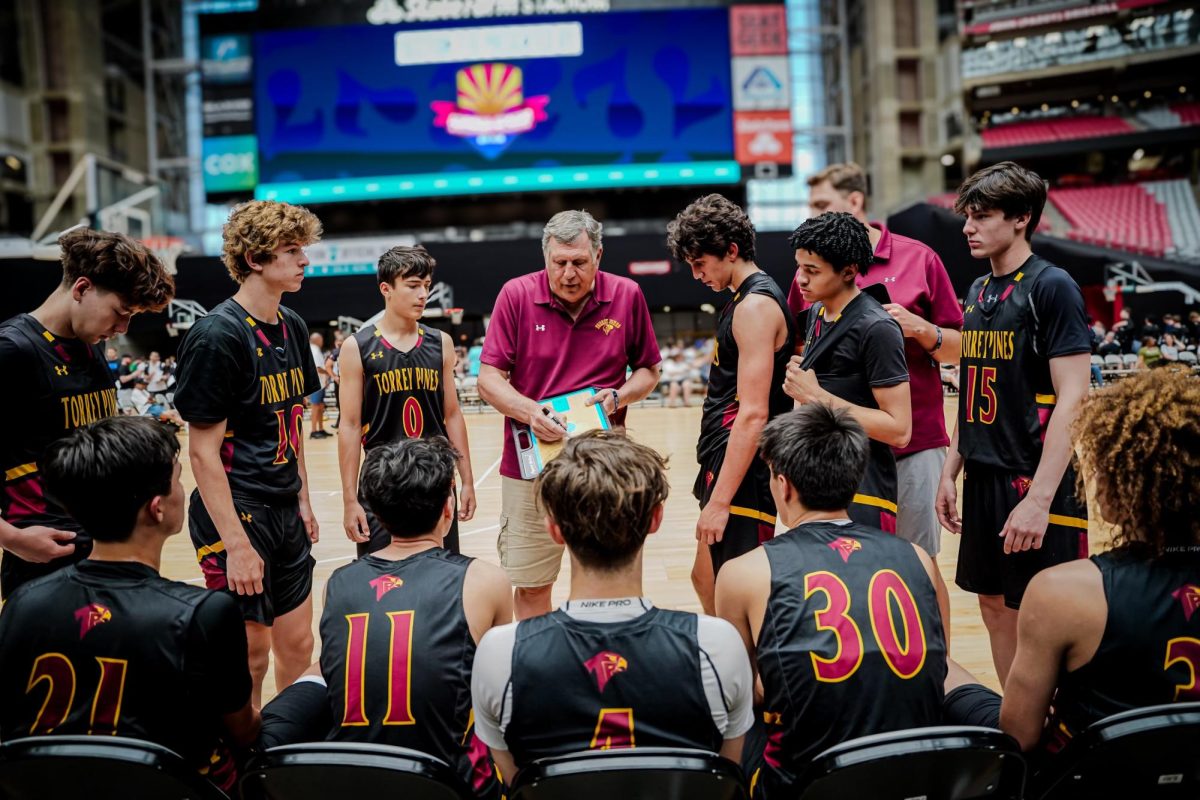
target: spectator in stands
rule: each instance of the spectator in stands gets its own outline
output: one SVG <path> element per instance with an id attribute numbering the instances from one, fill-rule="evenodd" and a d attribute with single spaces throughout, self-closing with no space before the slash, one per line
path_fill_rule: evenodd
<path id="1" fill-rule="evenodd" d="M 133 408 L 139 416 L 147 416 L 160 421 L 174 425 L 181 429 L 184 427 L 184 422 L 177 411 L 169 406 L 159 394 L 150 392 L 145 378 L 139 378 L 134 383 L 134 388 L 131 393 L 130 402 Z"/>
<path id="2" fill-rule="evenodd" d="M 1104 336 L 1102 340 L 1096 347 L 1096 353 L 1101 356 L 1114 355 L 1120 355 L 1122 351 L 1121 345 L 1117 338 L 1117 332 L 1114 330 L 1110 330 Z"/>
<path id="3" fill-rule="evenodd" d="M 1164 362 L 1177 362 L 1179 359 L 1179 353 L 1182 348 L 1180 343 L 1175 334 L 1171 333 L 1164 333 L 1161 341 L 1159 347 Z"/>
<path id="4" fill-rule="evenodd" d="M 1172 314 L 1164 314 L 1163 319 L 1163 335 L 1170 334 L 1177 337 L 1182 336 L 1186 334 L 1186 330 L 1182 324 L 1181 316 Z"/>
<path id="5" fill-rule="evenodd" d="M 663 362 L 662 372 L 661 390 L 666 394 L 666 405 L 671 406 L 677 404 L 682 407 L 691 405 L 691 399 L 690 374 L 692 370 L 681 349 L 671 348 Z"/>
<path id="6" fill-rule="evenodd" d="M 117 382 L 119 377 L 120 360 L 116 348 L 110 347 L 106 351 L 106 361 L 114 382 Z"/>
<path id="7" fill-rule="evenodd" d="M 326 356 L 325 368 L 328 379 L 326 390 L 326 410 L 331 404 L 336 406 L 339 402 L 338 393 L 340 386 L 340 372 L 338 364 L 341 348 L 347 334 L 340 329 L 334 332 L 334 349 Z M 331 427 L 336 430 L 339 426 L 340 418 L 340 406 L 339 408 L 339 420 L 333 423 Z"/>
<path id="8" fill-rule="evenodd" d="M 1200 311 L 1193 310 L 1189 313 L 1188 330 L 1187 336 L 1190 343 L 1194 345 L 1200 342 Z"/>
<path id="9" fill-rule="evenodd" d="M 1136 348 L 1134 345 L 1134 325 L 1128 308 L 1122 308 L 1119 314 L 1118 321 L 1114 323 L 1112 330 L 1116 332 L 1116 336 L 1117 340 L 1121 346 L 1123 352 L 1136 352 Z"/>
<path id="10" fill-rule="evenodd" d="M 1162 358 L 1162 353 L 1154 336 L 1145 336 L 1142 340 L 1142 346 L 1137 352 L 1139 369 L 1147 369 L 1155 367 Z"/>
<path id="11" fill-rule="evenodd" d="M 1146 316 L 1142 325 L 1138 332 L 1139 338 L 1143 339 L 1150 337 L 1157 341 L 1162 333 L 1162 328 L 1150 316 Z"/>
<path id="12" fill-rule="evenodd" d="M 147 382 L 147 389 L 152 395 L 166 390 L 168 376 L 158 351 L 152 351 L 149 355 L 148 359 L 143 365 L 143 369 Z"/>
<path id="13" fill-rule="evenodd" d="M 322 350 L 324 341 L 322 335 L 318 332 L 312 332 L 310 336 L 310 348 L 313 360 L 321 380 L 321 387 L 306 399 L 309 403 L 312 426 L 311 439 L 320 439 L 327 438 L 331 435 L 324 430 L 325 394 L 329 376 L 326 366 L 327 356 Z"/>
<path id="14" fill-rule="evenodd" d="M 480 359 L 483 348 L 483 337 L 479 337 L 475 341 L 471 348 L 467 351 L 467 377 L 478 378 L 480 366 Z"/>
<path id="15" fill-rule="evenodd" d="M 118 390 L 118 405 L 123 408 L 131 407 L 131 397 L 134 387 L 134 382 L 140 378 L 145 379 L 145 373 L 141 368 L 140 363 L 135 362 L 131 354 L 126 353 L 122 356 L 118 370 L 117 386 Z"/>

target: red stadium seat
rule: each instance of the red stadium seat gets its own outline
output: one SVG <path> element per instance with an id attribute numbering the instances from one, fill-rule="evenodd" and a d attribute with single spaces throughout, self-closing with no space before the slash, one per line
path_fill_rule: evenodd
<path id="1" fill-rule="evenodd" d="M 667 748 L 636 748 L 624 750 L 590 751 L 538 760 L 520 771 L 508 796 L 512 800 L 746 800 L 747 791 L 744 778 L 738 766 L 716 754 L 698 750 Z"/>
<path id="2" fill-rule="evenodd" d="M 981 133 L 984 149 L 1016 147 L 1049 142 L 1097 138 L 1135 132 L 1135 128 L 1124 118 L 1093 115 L 1010 123 L 986 129 Z"/>
<path id="3" fill-rule="evenodd" d="M 1141 185 L 1127 185 L 1078 188 L 1050 189 L 1049 200 L 1071 224 L 1073 229 L 1065 234 L 1068 238 L 1086 243 L 1126 250 L 1146 255 L 1161 257 L 1174 243 L 1165 207 Z"/>
<path id="4" fill-rule="evenodd" d="M 6 800 L 46 800 L 50 798 L 87 798 L 91 800 L 126 800 L 130 798 L 171 798 L 175 800 L 229 800 L 226 796 L 171 750 L 156 744 L 131 738 L 102 736 L 36 736 L 9 741 L 0 746 L 0 796 Z"/>

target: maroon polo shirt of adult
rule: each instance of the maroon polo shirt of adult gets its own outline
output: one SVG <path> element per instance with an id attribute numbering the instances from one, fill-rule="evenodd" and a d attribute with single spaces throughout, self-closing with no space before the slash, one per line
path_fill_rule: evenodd
<path id="1" fill-rule="evenodd" d="M 939 257 L 926 245 L 916 240 L 890 232 L 882 222 L 869 222 L 882 233 L 875 250 L 874 260 L 866 276 L 859 275 L 858 287 L 884 284 L 892 301 L 916 315 L 944 329 L 962 330 L 963 313 L 945 267 Z M 948 446 L 949 440 L 945 424 L 940 368 L 915 339 L 905 337 L 905 352 L 910 380 L 912 435 L 908 446 L 893 449 L 898 457 L 932 448 Z M 794 279 L 789 289 L 788 304 L 794 314 L 808 307 Z"/>
<path id="2" fill-rule="evenodd" d="M 584 388 L 618 388 L 625 383 L 627 370 L 653 366 L 662 361 L 645 298 L 639 286 L 631 279 L 598 271 L 593 288 L 575 321 L 551 291 L 546 272 L 542 270 L 509 280 L 498 294 L 481 355 L 481 362 L 507 372 L 513 389 L 537 401 Z M 506 418 L 500 475 L 521 479 L 513 435 L 514 420 Z M 612 417 L 613 424 L 623 424 L 626 408 Z"/>

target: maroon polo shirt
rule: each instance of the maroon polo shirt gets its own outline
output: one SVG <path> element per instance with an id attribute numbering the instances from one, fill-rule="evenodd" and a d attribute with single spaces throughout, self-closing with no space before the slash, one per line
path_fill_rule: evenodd
<path id="1" fill-rule="evenodd" d="M 631 279 L 598 271 L 593 288 L 575 321 L 551 292 L 545 270 L 541 270 L 508 281 L 498 295 L 483 346 L 480 361 L 508 373 L 511 386 L 524 396 L 539 400 L 586 388 L 619 388 L 626 380 L 627 369 L 650 367 L 661 361 L 649 311 L 640 287 Z M 513 420 L 506 418 L 501 475 L 519 480 L 521 476 L 513 438 Z M 615 425 L 624 423 L 625 408 L 612 419 Z"/>
<path id="2" fill-rule="evenodd" d="M 904 236 L 890 233 L 883 223 L 871 222 L 882 234 L 875 250 L 874 260 L 866 275 L 858 278 L 859 287 L 884 283 L 892 300 L 918 316 L 944 329 L 962 330 L 963 314 L 947 272 L 939 257 L 925 244 Z M 912 437 L 907 447 L 895 449 L 895 455 L 901 456 L 949 444 L 944 417 L 942 387 L 939 367 L 915 339 L 905 337 L 905 352 L 910 380 L 912 415 Z M 788 296 L 788 305 L 795 314 L 809 307 L 793 279 Z"/>

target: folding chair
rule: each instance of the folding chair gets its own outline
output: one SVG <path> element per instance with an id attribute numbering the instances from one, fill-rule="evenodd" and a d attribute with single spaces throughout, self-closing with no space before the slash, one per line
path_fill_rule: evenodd
<path id="1" fill-rule="evenodd" d="M 803 800 L 844 800 L 848 798 L 885 798 L 899 800 L 918 797 L 932 800 L 1020 800 L 1024 791 L 1026 765 L 1016 741 L 999 730 L 969 726 L 942 726 L 899 731 L 862 737 L 835 746 L 818 755 L 803 776 L 797 796 Z"/>
<path id="2" fill-rule="evenodd" d="M 337 742 L 320 742 L 273 747 L 253 762 L 240 782 L 243 800 L 336 800 L 340 798 L 403 798 L 407 800 L 471 800 L 474 796 L 460 777 L 442 760 L 417 751 L 384 745 Z"/>
<path id="3" fill-rule="evenodd" d="M 87 798 L 91 800 L 125 800 L 136 797 L 182 800 L 228 800 L 227 796 L 208 781 L 174 752 L 157 744 L 131 738 L 102 736 L 37 736 L 13 740 L 0 745 L 0 798 L 7 800 L 45 800 L 49 798 Z"/>
<path id="4" fill-rule="evenodd" d="M 508 795 L 511 800 L 743 800 L 747 797 L 745 780 L 738 766 L 716 754 L 700 750 L 665 748 L 634 748 L 625 750 L 589 751 L 538 760 L 520 770 Z"/>
<path id="5" fill-rule="evenodd" d="M 1124 797 L 1151 800 L 1162 798 L 1194 798 L 1200 796 L 1200 703 L 1183 703 L 1148 707 L 1110 716 L 1093 724 L 1068 744 L 1031 782 L 1033 789 L 1029 796 L 1049 800 L 1069 800 L 1077 798 Z"/>

